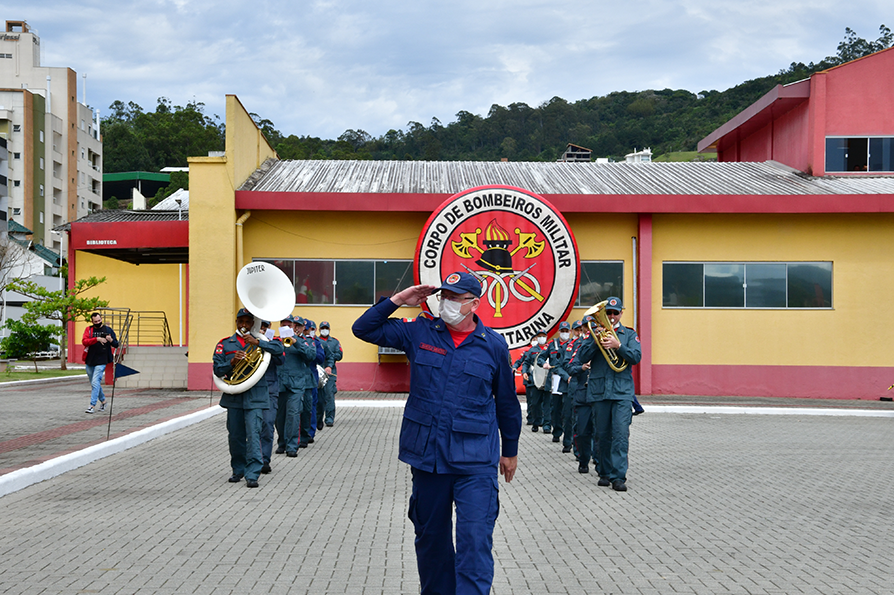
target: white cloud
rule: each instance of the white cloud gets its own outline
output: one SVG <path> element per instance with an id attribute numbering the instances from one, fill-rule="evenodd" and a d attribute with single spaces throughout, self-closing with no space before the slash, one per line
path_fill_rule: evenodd
<path id="1" fill-rule="evenodd" d="M 60 0 L 10 0 L 4 10 L 7 19 L 25 19 L 41 34 L 44 65 L 67 66 L 88 75 L 88 101 L 105 112 L 113 100 L 133 101 L 150 111 L 162 95 L 179 106 L 193 100 L 205 103 L 207 113 L 223 116 L 224 95 L 235 92 L 249 110 L 271 120 L 282 133 L 335 138 L 348 128 L 363 129 L 377 137 L 412 120 L 428 125 L 433 115 L 446 124 L 462 109 L 485 116 L 491 105 L 523 102 L 535 106 L 557 95 L 571 101 L 623 90 L 634 91 L 650 88 L 721 89 L 786 68 L 792 61 L 814 62 L 834 53 L 847 25 L 872 40 L 889 12 L 881 0 L 750 1 L 652 0 L 625 4 L 601 2 L 558 4 L 544 0 L 510 0 L 434 2 L 323 0 L 298 3 L 285 0 L 258 0 L 254 2 L 179 0 L 87 0 L 74 4 Z"/>

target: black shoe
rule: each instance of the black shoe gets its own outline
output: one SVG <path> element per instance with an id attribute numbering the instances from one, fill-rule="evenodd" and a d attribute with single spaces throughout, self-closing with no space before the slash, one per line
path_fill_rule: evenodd
<path id="1" fill-rule="evenodd" d="M 319 420 L 317 424 L 317 430 L 319 431 L 323 429 L 324 425 L 324 421 L 323 420 Z"/>
<path id="2" fill-rule="evenodd" d="M 265 474 L 269 474 L 272 470 L 272 469 L 269 463 L 264 463 L 261 469 L 261 473 Z"/>
<path id="3" fill-rule="evenodd" d="M 572 451 L 572 447 L 570 446 L 564 446 L 562 450 L 563 453 L 568 453 Z"/>
<path id="4" fill-rule="evenodd" d="M 528 421 L 527 420 L 526 425 L 530 426 L 534 424 L 532 423 L 534 422 Z"/>
<path id="5" fill-rule="evenodd" d="M 586 465 L 579 465 L 578 469 L 578 473 L 585 474 L 589 473 L 589 467 Z"/>
<path id="6" fill-rule="evenodd" d="M 241 475 L 232 475 L 228 480 L 228 482 L 233 483 L 237 483 L 241 481 L 243 476 Z"/>
<path id="7" fill-rule="evenodd" d="M 313 444 L 314 442 L 314 438 L 310 438 L 307 443 L 308 444 Z"/>
<path id="8" fill-rule="evenodd" d="M 645 412 L 646 411 L 642 409 L 640 410 L 636 410 L 631 414 L 634 416 L 640 415 L 641 414 Z"/>
<path id="9" fill-rule="evenodd" d="M 551 433 L 552 429 L 551 426 L 546 425 L 544 426 L 543 427 L 543 432 L 546 433 Z"/>
<path id="10" fill-rule="evenodd" d="M 611 485 L 611 483 L 608 479 L 601 477 L 600 478 L 597 484 L 597 485 L 601 487 L 607 487 Z"/>
<path id="11" fill-rule="evenodd" d="M 627 491 L 626 483 L 621 480 L 617 480 L 612 482 L 611 486 L 614 491 L 623 492 Z"/>
<path id="12" fill-rule="evenodd" d="M 310 441 L 303 443 L 299 443 L 298 447 L 301 448 L 307 448 L 309 443 L 313 440 L 310 440 Z"/>
<path id="13" fill-rule="evenodd" d="M 246 482 L 246 487 L 251 488 L 255 488 L 259 487 L 259 484 L 257 480 L 251 480 L 247 479 Z"/>
<path id="14" fill-rule="evenodd" d="M 284 454 L 286 451 L 284 447 L 278 447 L 275 452 L 277 454 Z"/>
<path id="15" fill-rule="evenodd" d="M 289 451 L 286 453 L 288 457 L 294 458 L 297 457 L 297 451 Z"/>
<path id="16" fill-rule="evenodd" d="M 540 426 L 534 425 L 532 427 L 532 432 L 538 432 Z"/>
<path id="17" fill-rule="evenodd" d="M 561 441 L 561 440 L 560 436 L 553 436 L 552 441 L 553 443 L 557 443 Z"/>

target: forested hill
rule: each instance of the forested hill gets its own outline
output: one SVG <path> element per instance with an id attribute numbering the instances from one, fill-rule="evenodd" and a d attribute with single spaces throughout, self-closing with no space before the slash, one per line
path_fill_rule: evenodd
<path id="1" fill-rule="evenodd" d="M 751 80 L 724 91 L 649 90 L 640 92 L 617 92 L 572 102 L 556 97 L 534 108 L 523 103 L 492 107 L 486 117 L 461 110 L 454 121 L 445 125 L 434 118 L 428 126 L 411 121 L 405 130 L 391 130 L 377 139 L 362 130 L 348 130 L 335 140 L 284 134 L 275 129 L 274 122 L 252 114 L 282 159 L 457 160 L 470 160 L 555 161 L 569 142 L 592 149 L 594 156 L 620 159 L 635 148 L 651 147 L 653 154 L 695 150 L 697 142 L 776 86 L 807 78 L 813 73 L 892 46 L 892 32 L 882 24 L 877 41 L 866 41 L 848 27 L 835 55 L 814 64 L 796 63 L 774 75 Z M 115 102 L 103 122 L 104 172 L 157 171 L 163 166 L 186 166 L 186 157 L 223 149 L 223 124 L 203 114 L 203 104 L 191 103 L 184 107 L 174 106 L 162 97 L 155 112 L 145 112 L 135 103 Z"/>

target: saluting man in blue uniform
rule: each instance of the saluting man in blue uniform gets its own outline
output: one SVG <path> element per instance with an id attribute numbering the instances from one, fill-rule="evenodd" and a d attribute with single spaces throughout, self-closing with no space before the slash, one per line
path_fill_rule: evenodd
<path id="1" fill-rule="evenodd" d="M 400 434 L 399 459 L 411 465 L 412 488 L 408 514 L 415 527 L 417 562 L 423 594 L 446 593 L 489 593 L 493 581 L 494 569 L 492 550 L 494 525 L 499 511 L 497 469 L 509 483 L 515 474 L 522 415 L 514 384 L 507 343 L 501 335 L 485 326 L 474 313 L 480 305 L 481 283 L 467 273 L 451 273 L 440 287 L 417 284 L 368 309 L 353 325 L 353 334 L 364 341 L 405 351 L 411 366 L 411 383 Z M 402 305 L 417 306 L 434 292 L 440 292 L 439 318 L 431 319 L 423 315 L 410 322 L 388 317 Z M 452 512 L 456 512 L 456 546 L 453 542 Z"/>
<path id="2" fill-rule="evenodd" d="M 635 330 L 620 324 L 623 308 L 620 298 L 608 297 L 605 312 L 618 338 L 607 333 L 601 340 L 602 349 L 614 349 L 620 358 L 629 364 L 622 372 L 616 372 L 611 368 L 597 345 L 595 336 L 588 337 L 579 348 L 580 362 L 590 362 L 590 372 L 587 384 L 586 402 L 579 406 L 579 471 L 583 472 L 588 465 L 590 450 L 589 436 L 582 435 L 588 425 L 585 416 L 590 418 L 590 424 L 595 430 L 595 439 L 598 444 L 598 462 L 597 469 L 600 476 L 599 486 L 610 486 L 617 491 L 627 491 L 626 476 L 628 465 L 629 431 L 633 409 L 632 404 L 635 398 L 632 366 L 640 362 L 642 354 L 640 341 Z"/>
<path id="3" fill-rule="evenodd" d="M 228 481 L 236 484 L 244 477 L 248 488 L 258 488 L 258 479 L 263 464 L 261 448 L 261 432 L 263 421 L 263 410 L 268 409 L 270 405 L 267 383 L 262 380 L 244 392 L 232 394 L 222 392 L 220 406 L 227 409 L 227 420 L 228 440 L 233 474 Z M 217 344 L 213 357 L 213 373 L 220 378 L 226 378 L 233 370 L 234 365 L 245 358 L 248 346 L 261 349 L 274 355 L 281 354 L 282 346 L 276 343 L 256 338 L 249 332 L 254 322 L 254 316 L 243 308 L 238 311 L 236 319 L 236 333 L 229 337 L 223 339 Z"/>

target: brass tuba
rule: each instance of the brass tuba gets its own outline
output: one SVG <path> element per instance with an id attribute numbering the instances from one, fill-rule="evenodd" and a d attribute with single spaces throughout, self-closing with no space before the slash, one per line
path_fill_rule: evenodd
<path id="1" fill-rule="evenodd" d="M 616 372 L 620 372 L 624 370 L 628 367 L 628 362 L 624 361 L 618 354 L 615 349 L 607 349 L 603 348 L 600 341 L 605 336 L 610 335 L 617 339 L 619 339 L 605 311 L 607 303 L 607 300 L 598 303 L 585 312 L 584 316 L 592 316 L 596 322 L 596 327 L 592 322 L 588 322 L 588 326 L 593 336 L 596 343 L 603 355 L 610 368 Z"/>
<path id="2" fill-rule="evenodd" d="M 250 333 L 261 341 L 267 340 L 259 331 L 262 320 L 281 320 L 291 314 L 295 304 L 295 292 L 291 281 L 285 273 L 270 263 L 253 262 L 244 266 L 237 275 L 236 288 L 239 299 L 247 310 L 253 314 L 255 321 Z M 270 354 L 255 346 L 250 345 L 243 360 L 236 363 L 228 376 L 222 379 L 213 374 L 213 380 L 218 390 L 230 394 L 242 393 L 252 388 L 264 375 L 271 359 Z"/>

